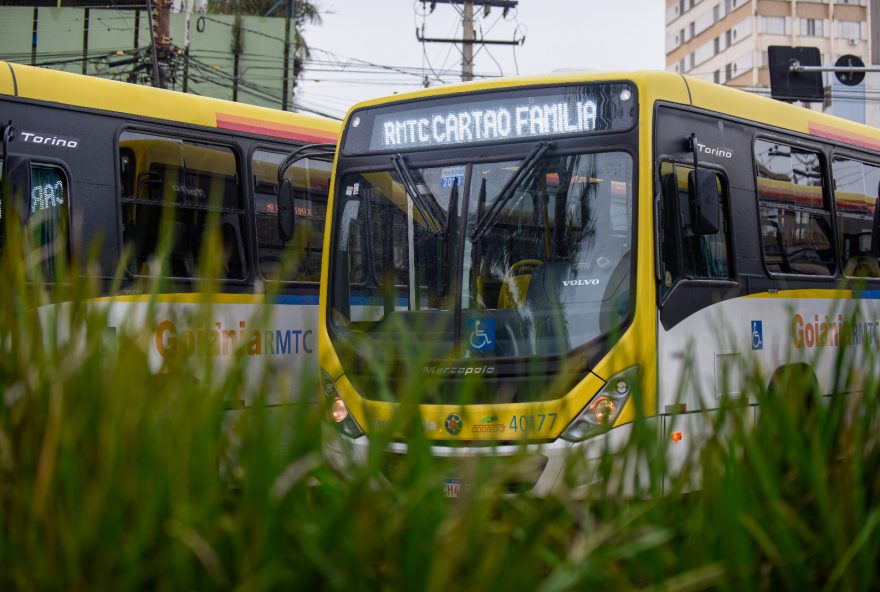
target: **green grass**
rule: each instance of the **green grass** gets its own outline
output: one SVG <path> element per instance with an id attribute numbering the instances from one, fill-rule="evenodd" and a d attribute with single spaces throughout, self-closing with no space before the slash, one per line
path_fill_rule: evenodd
<path id="1" fill-rule="evenodd" d="M 7 255 L 0 267 L 4 281 L 0 309 L 0 589 L 330 590 L 677 590 L 878 589 L 880 583 L 880 445 L 876 356 L 869 359 L 861 395 L 836 398 L 809 411 L 796 400 L 810 385 L 785 383 L 786 396 L 769 393 L 755 376 L 749 389 L 763 404 L 760 421 L 753 426 L 742 408 L 731 404 L 716 420 L 722 428 L 706 442 L 704 453 L 660 494 L 626 498 L 612 485 L 598 488 L 582 499 L 564 492 L 546 499 L 502 494 L 505 467 L 487 460 L 466 496 L 450 501 L 440 493 L 443 476 L 417 429 L 412 430 L 413 452 L 398 468 L 401 486 L 376 486 L 381 454 L 348 476 L 339 475 L 321 457 L 322 406 L 308 404 L 225 411 L 250 378 L 241 363 L 221 375 L 212 371 L 210 356 L 169 359 L 158 374 L 149 370 L 146 335 L 131 331 L 108 343 L 102 309 L 84 304 L 97 288 L 84 280 L 51 289 L 25 281 L 22 263 Z M 663 470 L 663 446 L 637 429 L 627 456 L 653 468 L 654 484 Z M 702 489 L 683 494 L 683 485 L 699 472 Z M 609 458 L 603 465 L 611 484 L 621 461 Z M 67 307 L 47 307 L 37 314 L 34 304 L 65 300 Z M 419 384 L 416 380 L 406 398 L 417 401 Z M 73 338 L 55 335 L 58 327 L 70 327 Z"/>

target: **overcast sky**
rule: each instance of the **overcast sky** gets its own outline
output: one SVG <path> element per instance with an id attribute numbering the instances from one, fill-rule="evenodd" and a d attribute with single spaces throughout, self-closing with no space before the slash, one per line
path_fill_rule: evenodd
<path id="1" fill-rule="evenodd" d="M 317 0 L 324 11 L 323 24 L 309 26 L 305 32 L 305 40 L 312 49 L 312 55 L 297 91 L 297 104 L 340 117 L 357 101 L 420 88 L 425 74 L 433 85 L 460 80 L 461 64 L 460 46 L 441 43 L 420 43 L 416 38 L 416 28 L 428 38 L 461 38 L 460 6 L 438 3 L 432 14 L 427 14 L 419 0 Z M 483 16 L 482 9 L 476 10 L 476 37 L 494 40 L 525 39 L 521 46 L 491 45 L 475 48 L 475 74 L 492 76 L 540 73 L 563 69 L 622 70 L 664 69 L 664 0 L 519 0 L 519 7 L 504 17 L 500 9 L 493 8 L 488 16 Z M 388 66 L 395 69 L 382 70 L 376 66 Z"/>

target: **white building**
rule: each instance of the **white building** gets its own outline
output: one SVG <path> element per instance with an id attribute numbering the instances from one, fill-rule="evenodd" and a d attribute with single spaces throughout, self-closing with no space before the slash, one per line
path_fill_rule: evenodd
<path id="1" fill-rule="evenodd" d="M 772 45 L 817 47 L 821 53 L 823 66 L 832 66 L 840 56 L 852 54 L 859 57 L 867 64 L 872 64 L 871 3 L 880 4 L 877 0 L 666 0 L 666 69 L 768 95 L 770 84 L 767 48 Z M 880 102 L 869 99 L 880 94 L 880 74 L 869 74 L 863 83 L 854 87 L 842 86 L 833 74 L 825 74 L 826 102 L 810 106 L 866 123 L 880 124 Z"/>

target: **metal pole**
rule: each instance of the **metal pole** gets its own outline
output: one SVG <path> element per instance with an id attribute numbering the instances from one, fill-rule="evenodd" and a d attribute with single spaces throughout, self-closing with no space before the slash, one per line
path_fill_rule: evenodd
<path id="1" fill-rule="evenodd" d="M 89 32 L 90 22 L 90 9 L 85 7 L 84 12 L 83 35 L 83 49 L 81 73 L 85 76 L 88 72 L 87 69 Z"/>
<path id="2" fill-rule="evenodd" d="M 473 54 L 474 34 L 473 11 L 473 4 L 472 0 L 465 0 L 463 7 L 463 22 L 462 75 L 462 81 L 469 81 L 473 80 Z"/>
<path id="3" fill-rule="evenodd" d="M 789 68 L 789 72 L 826 72 L 871 73 L 880 72 L 880 66 L 850 67 L 844 67 L 830 66 L 826 67 L 820 66 L 801 66 L 796 60 Z"/>

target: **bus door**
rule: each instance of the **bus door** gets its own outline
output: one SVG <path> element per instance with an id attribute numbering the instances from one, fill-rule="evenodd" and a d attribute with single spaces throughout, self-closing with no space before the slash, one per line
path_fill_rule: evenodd
<path id="1" fill-rule="evenodd" d="M 658 141 L 658 156 L 655 165 L 655 250 L 658 316 L 657 338 L 658 390 L 657 403 L 664 433 L 679 429 L 686 434 L 692 444 L 710 428 L 700 410 L 718 407 L 724 396 L 738 396 L 742 386 L 740 348 L 725 327 L 726 305 L 738 292 L 733 263 L 730 217 L 731 168 L 736 166 L 732 159 L 706 157 L 708 146 L 726 144 L 724 136 L 718 137 L 718 123 L 711 128 L 677 112 L 661 125 L 664 145 Z M 671 469 L 684 460 L 690 446 L 672 448 Z M 706 201 L 717 205 L 717 212 L 706 221 Z"/>

